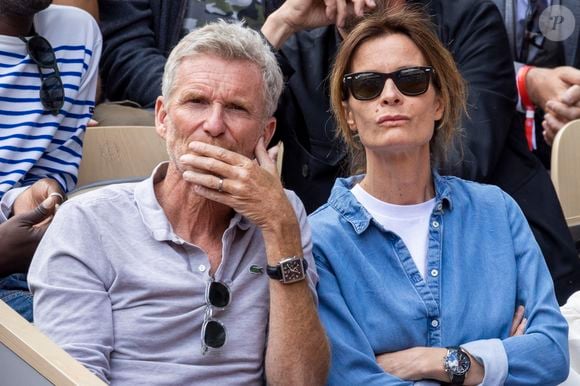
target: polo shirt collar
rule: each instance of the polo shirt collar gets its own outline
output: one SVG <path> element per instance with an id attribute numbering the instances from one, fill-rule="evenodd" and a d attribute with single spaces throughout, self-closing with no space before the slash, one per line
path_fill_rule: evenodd
<path id="1" fill-rule="evenodd" d="M 150 231 L 153 238 L 158 241 L 171 241 L 182 245 L 184 242 L 174 231 L 163 210 L 155 194 L 154 185 L 164 179 L 170 162 L 166 161 L 161 163 L 155 168 L 150 177 L 136 184 L 134 198 L 135 202 L 144 224 Z M 242 230 L 247 230 L 252 224 L 249 220 L 240 214 L 236 212 L 230 221 L 228 228 L 236 226 Z"/>

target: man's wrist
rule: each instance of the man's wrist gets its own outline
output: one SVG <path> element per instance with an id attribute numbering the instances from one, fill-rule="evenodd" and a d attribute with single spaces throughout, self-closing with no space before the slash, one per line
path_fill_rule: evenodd
<path id="1" fill-rule="evenodd" d="M 13 188 L 7 191 L 2 197 L 0 201 L 0 211 L 1 209 L 0 218 L 0 223 L 6 220 L 11 217 L 14 213 L 13 214 L 14 203 L 23 192 L 30 188 L 30 186 L 23 187 Z"/>
<path id="2" fill-rule="evenodd" d="M 530 102 L 533 106 L 538 107 L 544 110 L 543 102 L 540 97 L 541 79 L 544 75 L 545 69 L 532 66 L 526 66 L 530 68 L 525 72 L 525 89 Z M 524 105 L 524 101 L 522 99 L 522 105 Z"/>
<path id="3" fill-rule="evenodd" d="M 531 80 L 530 73 L 534 71 L 536 67 L 525 65 L 520 68 L 517 74 L 517 84 L 518 92 L 522 105 L 526 109 L 532 107 L 536 104 L 531 97 L 530 90 L 534 89 L 533 80 Z"/>

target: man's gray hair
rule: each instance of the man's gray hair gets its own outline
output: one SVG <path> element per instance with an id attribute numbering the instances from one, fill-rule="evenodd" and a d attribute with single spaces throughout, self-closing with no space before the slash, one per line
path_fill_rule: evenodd
<path id="1" fill-rule="evenodd" d="M 201 28 L 194 30 L 184 37 L 171 52 L 165 66 L 162 82 L 162 94 L 166 99 L 170 95 L 174 86 L 174 81 L 178 66 L 183 59 L 198 54 L 207 54 L 226 59 L 238 59 L 247 60 L 257 65 L 262 73 L 263 83 L 264 109 L 267 117 L 272 116 L 276 109 L 283 86 L 283 76 L 274 54 L 260 34 L 238 22 L 229 23 L 222 20 L 208 24 Z M 248 87 L 255 87 L 255 85 L 248 85 Z"/>

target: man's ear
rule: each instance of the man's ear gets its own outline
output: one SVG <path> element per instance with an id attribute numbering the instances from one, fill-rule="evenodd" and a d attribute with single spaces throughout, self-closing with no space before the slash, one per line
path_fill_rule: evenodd
<path id="1" fill-rule="evenodd" d="M 158 134 L 161 138 L 166 139 L 166 135 L 167 131 L 166 124 L 165 120 L 167 119 L 167 114 L 165 101 L 163 96 L 158 96 L 155 103 L 155 122 L 156 130 Z"/>
<path id="2" fill-rule="evenodd" d="M 346 121 L 351 131 L 356 133 L 357 131 L 356 123 L 354 119 L 354 117 L 351 110 L 346 102 L 342 102 L 342 105 L 343 109 L 346 119 Z"/>
<path id="3" fill-rule="evenodd" d="M 267 120 L 264 127 L 264 131 L 262 135 L 262 136 L 264 140 L 264 145 L 267 147 L 271 140 L 275 132 L 277 122 L 275 117 L 271 117 L 267 119 Z"/>

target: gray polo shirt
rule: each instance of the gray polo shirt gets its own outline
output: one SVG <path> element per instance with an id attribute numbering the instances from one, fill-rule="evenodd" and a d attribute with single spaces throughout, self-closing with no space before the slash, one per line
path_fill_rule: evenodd
<path id="1" fill-rule="evenodd" d="M 222 262 L 215 274 L 215 279 L 226 283 L 231 288 L 231 304 L 223 310 L 213 309 L 213 317 L 224 323 L 227 333 L 227 343 L 220 349 L 211 349 L 205 356 L 201 354 L 201 329 L 206 308 L 205 291 L 209 278 L 208 256 L 199 248 L 182 240 L 175 234 L 154 194 L 153 183 L 165 177 L 167 163 L 158 167 L 151 178 L 139 183 L 116 185 L 84 194 L 63 204 L 40 245 L 29 270 L 29 284 L 34 296 L 34 323 L 52 339 L 101 378 L 112 384 L 125 385 L 189 385 L 213 382 L 217 385 L 251 385 L 264 383 L 264 357 L 267 339 L 269 300 L 269 279 L 265 273 L 251 273 L 250 266 L 266 267 L 265 247 L 260 230 L 245 218 L 238 214 L 233 217 L 223 236 Z M 297 214 L 301 228 L 303 250 L 309 264 L 308 275 L 309 285 L 314 297 L 317 277 L 311 251 L 311 234 L 302 204 L 294 193 L 288 191 L 287 195 Z"/>

